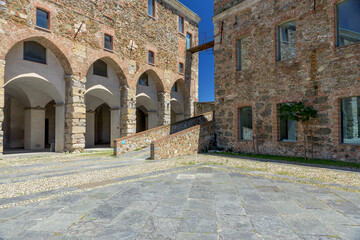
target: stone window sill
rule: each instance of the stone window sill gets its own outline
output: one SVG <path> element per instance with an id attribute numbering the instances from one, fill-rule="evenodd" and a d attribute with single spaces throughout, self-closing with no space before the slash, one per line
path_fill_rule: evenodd
<path id="1" fill-rule="evenodd" d="M 103 50 L 111 53 L 113 53 L 115 52 L 111 49 L 103 48 Z"/>
<path id="2" fill-rule="evenodd" d="M 49 29 L 44 28 L 37 26 L 35 26 L 35 29 L 38 30 L 43 31 L 48 33 L 52 33 L 53 32 Z"/>
<path id="3" fill-rule="evenodd" d="M 157 21 L 157 18 L 148 14 L 148 17 L 152 19 L 153 20 Z"/>
<path id="4" fill-rule="evenodd" d="M 350 48 L 348 49 L 355 48 L 357 50 L 360 44 L 360 42 L 356 42 L 345 46 L 336 46 L 335 49 L 337 52 L 341 51 L 345 49 L 346 49 Z"/>

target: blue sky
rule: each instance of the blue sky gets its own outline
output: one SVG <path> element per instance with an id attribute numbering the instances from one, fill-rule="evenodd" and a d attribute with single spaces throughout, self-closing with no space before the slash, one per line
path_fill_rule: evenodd
<path id="1" fill-rule="evenodd" d="M 200 53 L 199 56 L 200 57 L 199 64 L 199 102 L 203 102 L 214 101 L 214 58 L 213 54 Z M 194 12 L 200 16 L 202 20 L 199 25 L 199 33 L 207 32 L 209 31 L 213 32 L 213 24 L 212 20 L 213 14 L 213 0 L 178 0 Z"/>

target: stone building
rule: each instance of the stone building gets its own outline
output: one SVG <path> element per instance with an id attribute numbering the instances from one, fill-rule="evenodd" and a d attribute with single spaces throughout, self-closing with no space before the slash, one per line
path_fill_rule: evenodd
<path id="1" fill-rule="evenodd" d="M 302 101 L 308 106 L 312 106 L 319 111 L 319 117 L 311 126 L 314 131 L 314 157 L 350 161 L 360 161 L 360 7 L 360 0 L 248 0 L 214 0 L 215 15 L 213 19 L 215 26 L 215 71 L 216 131 L 218 147 L 236 151 L 295 156 L 303 156 L 303 132 L 298 123 L 287 120 L 280 120 L 278 110 L 280 105 Z"/>
<path id="2" fill-rule="evenodd" d="M 201 18 L 176 0 L 138 0 L 134 1 L 122 0 L 22 0 L 14 1 L 0 0 L 0 122 L 2 129 L 0 136 L 0 153 L 5 149 L 22 148 L 33 150 L 42 150 L 54 141 L 56 151 L 81 151 L 86 147 L 92 147 L 98 144 L 112 145 L 114 139 L 168 123 L 190 117 L 193 112 L 193 104 L 198 99 L 198 56 L 186 52 L 198 36 L 198 24 Z"/>

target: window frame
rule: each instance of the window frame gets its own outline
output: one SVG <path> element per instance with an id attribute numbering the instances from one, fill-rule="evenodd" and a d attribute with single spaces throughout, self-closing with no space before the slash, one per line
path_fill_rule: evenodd
<path id="1" fill-rule="evenodd" d="M 36 28 L 47 31 L 51 31 L 51 20 L 50 22 L 51 16 L 50 11 L 49 11 L 45 9 L 40 7 L 36 7 L 35 18 L 35 24 Z M 47 14 L 47 28 L 46 28 L 39 26 L 38 25 L 38 11 L 41 11 Z"/>
<path id="2" fill-rule="evenodd" d="M 23 44 L 23 60 L 32 62 L 42 64 L 47 65 L 47 48 L 42 45 L 39 43 L 35 41 L 24 41 Z M 38 61 L 30 58 L 26 58 L 25 51 L 25 44 L 30 42 L 34 42 L 38 44 L 39 45 L 44 48 L 45 52 L 45 56 L 44 61 Z"/>
<path id="3" fill-rule="evenodd" d="M 151 50 L 148 50 L 148 64 L 154 66 L 155 66 L 155 52 Z M 150 53 L 152 53 L 153 62 L 150 62 Z"/>
<path id="4" fill-rule="evenodd" d="M 253 141 L 254 139 L 254 116 L 253 107 L 251 106 L 243 106 L 238 108 L 238 141 L 244 142 L 247 141 Z M 252 139 L 244 139 L 242 128 L 241 111 L 241 109 L 247 109 L 245 108 L 250 108 L 251 110 L 251 119 Z"/>
<path id="5" fill-rule="evenodd" d="M 187 50 L 192 48 L 193 46 L 193 34 L 190 32 L 186 32 L 186 48 Z M 188 35 L 190 35 L 190 46 L 188 49 Z"/>
<path id="6" fill-rule="evenodd" d="M 359 143 L 347 143 L 343 140 L 345 140 L 344 125 L 344 118 L 343 107 L 344 105 L 343 100 L 345 99 L 356 98 L 354 97 L 358 98 L 358 103 L 356 104 L 360 105 L 360 95 L 358 96 L 353 96 L 340 98 L 340 144 L 347 145 L 360 146 L 360 140 Z M 358 122 L 358 127 L 360 127 L 360 122 Z M 359 132 L 360 134 L 360 131 Z"/>
<path id="7" fill-rule="evenodd" d="M 112 52 L 113 52 L 114 48 L 114 37 L 111 35 L 107 33 L 104 33 L 104 50 L 106 50 Z M 107 48 L 106 45 L 106 37 L 110 37 L 111 41 L 111 49 Z"/>
<path id="8" fill-rule="evenodd" d="M 183 62 L 179 62 L 179 73 L 180 75 L 184 75 L 185 70 L 184 67 L 185 66 Z M 182 71 L 180 71 L 180 67 L 182 66 Z"/>
<path id="9" fill-rule="evenodd" d="M 148 0 L 147 3 L 147 12 L 148 16 L 154 19 L 156 18 L 156 0 Z M 152 1 L 153 13 L 153 14 L 152 16 L 149 12 L 149 1 Z"/>
<path id="10" fill-rule="evenodd" d="M 334 13 L 335 15 L 335 48 L 339 48 L 356 45 L 356 44 L 360 44 L 360 41 L 351 43 L 347 45 L 343 44 L 342 46 L 340 43 L 340 31 L 339 14 L 339 6 L 344 3 L 350 0 L 341 0 L 334 3 L 335 7 Z"/>
<path id="11" fill-rule="evenodd" d="M 295 19 L 291 19 L 277 25 L 276 28 L 276 62 L 278 62 L 290 60 L 295 59 L 297 56 L 297 45 L 298 41 L 297 36 L 297 20 Z M 289 32 L 288 30 L 286 31 L 287 35 L 287 42 L 283 41 L 282 40 L 282 31 L 281 29 L 284 24 L 290 23 L 291 22 L 295 22 L 296 29 L 295 40 L 295 44 L 296 56 L 292 58 L 286 59 L 284 60 L 281 55 L 281 43 L 288 44 L 290 44 Z"/>
<path id="12" fill-rule="evenodd" d="M 180 34 L 185 35 L 185 19 L 183 15 L 178 15 L 178 29 Z M 181 21 L 182 25 L 182 29 L 180 29 L 180 20 L 183 20 Z"/>
<path id="13" fill-rule="evenodd" d="M 278 141 L 282 143 L 295 143 L 299 142 L 299 123 L 295 121 L 292 122 L 296 122 L 296 140 L 289 140 L 281 139 L 281 121 L 279 109 L 282 105 L 287 104 L 294 104 L 294 102 L 284 102 L 286 103 L 281 103 L 277 105 L 278 115 L 277 117 L 278 121 Z M 284 119 L 282 120 L 286 120 L 286 130 L 287 128 L 288 130 L 288 121 L 292 121 L 288 119 Z M 287 130 L 287 136 L 288 136 L 289 131 Z"/>

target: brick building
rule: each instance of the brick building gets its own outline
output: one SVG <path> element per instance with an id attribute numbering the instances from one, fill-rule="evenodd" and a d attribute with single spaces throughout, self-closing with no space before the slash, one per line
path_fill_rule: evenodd
<path id="1" fill-rule="evenodd" d="M 188 117 L 193 114 L 193 103 L 198 100 L 198 55 L 185 52 L 198 36 L 198 24 L 200 20 L 198 16 L 176 0 L 138 0 L 134 1 L 120 0 L 26 0 L 12 1 L 0 0 L 0 122 L 3 130 L 0 135 L 0 154 L 4 149 L 21 148 L 33 150 L 44 149 L 54 140 L 56 152 L 69 151 L 81 151 L 86 146 L 91 147 L 97 144 L 111 144 L 114 139 Z"/>
<path id="2" fill-rule="evenodd" d="M 237 151 L 296 156 L 303 156 L 303 137 L 300 125 L 289 120 L 279 120 L 278 109 L 280 105 L 302 101 L 308 106 L 312 106 L 319 111 L 319 118 L 312 125 L 315 131 L 314 140 L 315 157 L 348 161 L 360 161 L 360 155 L 360 35 L 360 0 L 333 0 L 214 0 L 215 15 L 213 19 L 215 26 L 215 75 L 216 127 L 217 143 L 219 147 Z"/>

